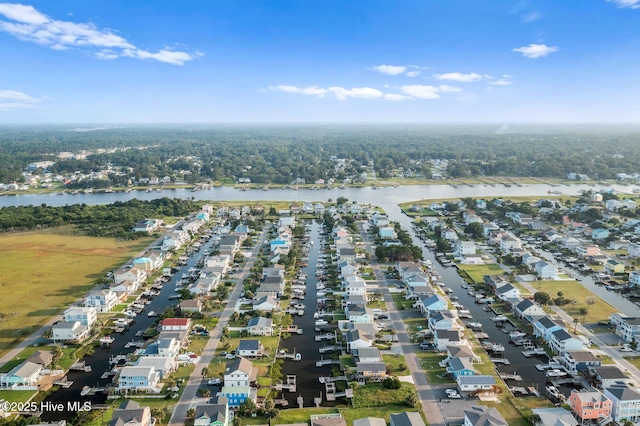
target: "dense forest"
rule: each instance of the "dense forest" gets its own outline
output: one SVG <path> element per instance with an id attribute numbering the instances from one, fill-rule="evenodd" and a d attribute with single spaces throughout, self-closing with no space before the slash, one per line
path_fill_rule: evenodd
<path id="1" fill-rule="evenodd" d="M 375 171 L 377 177 L 384 178 L 395 175 L 430 178 L 433 160 L 448 160 L 445 176 L 456 178 L 471 176 L 527 176 L 564 178 L 569 172 L 585 174 L 594 179 L 612 179 L 619 173 L 632 174 L 640 170 L 640 128 L 605 127 L 579 128 L 564 127 L 414 126 L 378 126 L 374 125 L 340 126 L 275 126 L 265 126 L 145 128 L 117 128 L 81 131 L 56 127 L 35 129 L 29 128 L 0 128 L 0 182 L 20 181 L 22 173 L 30 162 L 48 160 L 57 161 L 51 171 L 59 174 L 96 172 L 109 167 L 125 171 L 125 175 L 110 174 L 108 185 L 121 186 L 129 179 L 167 176 L 189 182 L 235 180 L 245 177 L 256 183 L 285 184 L 299 178 L 311 183 L 318 179 L 343 179 Z M 84 150 L 96 152 L 82 160 L 56 158 L 58 152 L 80 152 Z M 341 163 L 335 159 L 348 160 Z"/>
<path id="2" fill-rule="evenodd" d="M 141 235 L 131 231 L 136 221 L 147 218 L 182 217 L 189 215 L 201 207 L 201 203 L 180 199 L 170 199 L 165 197 L 160 199 L 145 201 L 135 199 L 125 202 L 117 202 L 107 205 L 94 205 L 78 204 L 55 207 L 45 205 L 37 206 L 31 206 L 5 207 L 0 210 L 0 231 L 25 230 L 66 225 L 75 225 L 80 233 L 91 236 L 112 237 L 124 239 L 135 239 Z"/>

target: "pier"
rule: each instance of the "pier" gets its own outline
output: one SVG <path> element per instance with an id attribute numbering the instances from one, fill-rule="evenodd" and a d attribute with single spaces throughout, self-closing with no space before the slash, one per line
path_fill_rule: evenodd
<path id="1" fill-rule="evenodd" d="M 340 345 L 333 345 L 331 346 L 325 346 L 319 349 L 320 354 L 321 353 L 325 353 L 335 351 L 340 351 L 342 350 L 342 346 Z"/>
<path id="2" fill-rule="evenodd" d="M 340 360 L 334 360 L 330 359 L 326 360 L 323 359 L 319 361 L 316 361 L 316 367 L 322 367 L 328 365 L 340 365 Z"/>
<path id="3" fill-rule="evenodd" d="M 510 373 L 498 372 L 499 377 L 504 380 L 509 380 L 522 381 L 522 377 L 514 372 L 515 373 Z"/>
<path id="4" fill-rule="evenodd" d="M 280 332 L 285 333 L 292 333 L 299 334 L 299 335 L 303 333 L 303 330 L 296 325 L 291 325 L 293 326 L 286 327 L 282 327 L 280 330 Z"/>
<path id="5" fill-rule="evenodd" d="M 80 361 L 75 363 L 69 368 L 69 370 L 76 371 L 91 372 L 92 370 L 91 366 L 87 366 L 84 361 Z"/>
<path id="6" fill-rule="evenodd" d="M 324 333 L 326 334 L 316 335 L 315 337 L 315 341 L 317 342 L 325 340 L 332 340 L 336 338 L 335 334 L 333 333 Z"/>
<path id="7" fill-rule="evenodd" d="M 296 379 L 296 375 L 287 375 L 286 382 L 284 383 L 280 382 L 275 384 L 276 385 L 271 385 L 271 389 L 273 389 L 279 391 L 283 391 L 285 390 L 291 392 L 296 392 L 297 388 Z"/>

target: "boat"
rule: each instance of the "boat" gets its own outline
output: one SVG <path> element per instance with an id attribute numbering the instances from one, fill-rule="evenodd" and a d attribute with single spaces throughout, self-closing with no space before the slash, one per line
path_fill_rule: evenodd
<path id="1" fill-rule="evenodd" d="M 99 341 L 101 344 L 105 344 L 107 345 L 113 343 L 113 342 L 115 339 L 111 336 L 104 336 L 100 338 Z"/>
<path id="2" fill-rule="evenodd" d="M 554 386 L 548 386 L 545 388 L 548 393 L 555 398 L 560 398 L 560 393 L 558 389 Z"/>
<path id="3" fill-rule="evenodd" d="M 560 369 L 551 369 L 546 372 L 546 377 L 552 378 L 563 377 L 567 375 L 568 374 L 567 372 Z"/>
<path id="4" fill-rule="evenodd" d="M 328 324 L 329 323 L 325 320 L 320 319 L 315 321 L 315 326 L 323 326 Z"/>
<path id="5" fill-rule="evenodd" d="M 517 331 L 510 332 L 509 335 L 510 339 L 514 340 L 522 337 L 526 337 L 527 334 L 516 330 Z"/>
<path id="6" fill-rule="evenodd" d="M 550 368 L 550 365 L 548 364 L 536 364 L 535 367 L 538 371 L 544 371 Z"/>
<path id="7" fill-rule="evenodd" d="M 296 353 L 294 359 L 296 361 L 301 361 L 301 355 L 300 353 Z"/>
<path id="8" fill-rule="evenodd" d="M 487 342 L 482 344 L 483 347 L 488 351 L 494 352 L 495 353 L 499 352 L 503 352 L 506 350 L 505 349 L 504 345 L 497 343 L 491 342 Z"/>
<path id="9" fill-rule="evenodd" d="M 148 312 L 147 316 L 150 317 L 157 317 L 158 315 L 155 311 L 151 311 L 149 312 Z"/>
<path id="10" fill-rule="evenodd" d="M 501 314 L 493 318 L 490 319 L 494 322 L 503 322 L 508 320 L 509 319 L 505 316 Z"/>

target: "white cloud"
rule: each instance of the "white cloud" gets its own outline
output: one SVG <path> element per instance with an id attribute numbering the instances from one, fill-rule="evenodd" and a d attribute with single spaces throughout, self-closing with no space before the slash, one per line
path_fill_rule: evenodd
<path id="1" fill-rule="evenodd" d="M 437 99 L 441 96 L 437 93 L 439 92 L 439 88 L 434 86 L 418 85 L 406 85 L 400 87 L 401 91 L 405 94 L 409 96 L 421 99 Z"/>
<path id="2" fill-rule="evenodd" d="M 382 92 L 376 89 L 368 87 L 357 88 L 347 89 L 340 87 L 330 87 L 328 90 L 335 95 L 338 100 L 346 100 L 346 98 L 350 97 L 366 99 L 375 99 L 383 97 L 384 95 Z"/>
<path id="3" fill-rule="evenodd" d="M 559 50 L 557 46 L 548 46 L 544 44 L 529 44 L 529 46 L 525 46 L 518 48 L 514 48 L 512 51 L 522 53 L 523 57 L 533 58 L 537 58 L 544 57 Z"/>
<path id="4" fill-rule="evenodd" d="M 543 15 L 538 12 L 530 12 L 532 13 L 523 14 L 522 19 L 525 23 L 529 23 L 534 22 L 543 18 Z"/>
<path id="5" fill-rule="evenodd" d="M 323 88 L 320 88 L 316 86 L 312 86 L 301 88 L 295 86 L 289 85 L 279 85 L 275 86 L 270 86 L 269 89 L 271 90 L 280 91 L 288 93 L 298 93 L 308 95 L 314 95 L 319 97 L 323 97 L 327 94 L 327 90 Z"/>
<path id="6" fill-rule="evenodd" d="M 410 71 L 406 73 L 406 76 L 411 77 L 415 77 L 419 75 L 420 73 L 420 71 Z"/>
<path id="7" fill-rule="evenodd" d="M 43 14 L 30 5 L 0 3 L 0 16 L 7 20 L 0 19 L 0 30 L 5 32 L 21 40 L 31 42 L 50 47 L 55 50 L 63 50 L 71 48 L 82 48 L 90 50 L 98 49 L 92 56 L 101 59 L 113 59 L 124 56 L 140 59 L 150 59 L 176 65 L 181 65 L 203 54 L 176 51 L 166 48 L 154 53 L 137 47 L 122 37 L 107 29 L 100 29 L 91 23 L 77 23 L 68 21 L 54 20 Z"/>
<path id="8" fill-rule="evenodd" d="M 40 108 L 40 102 L 47 97 L 35 98 L 20 91 L 4 89 L 6 90 L 0 90 L 0 111 L 9 111 L 17 109 L 29 109 Z"/>
<path id="9" fill-rule="evenodd" d="M 483 76 L 477 73 L 468 73 L 466 74 L 458 72 L 450 72 L 452 73 L 437 74 L 433 77 L 439 80 L 447 80 L 461 82 L 473 82 L 482 80 Z"/>
<path id="10" fill-rule="evenodd" d="M 461 92 L 462 90 L 463 89 L 454 86 L 446 85 L 440 85 L 438 88 L 440 92 Z"/>
<path id="11" fill-rule="evenodd" d="M 614 3 L 617 7 L 622 8 L 640 9 L 640 0 L 607 0 L 607 2 Z"/>
<path id="12" fill-rule="evenodd" d="M 511 85 L 511 81 L 510 81 L 506 78 L 500 78 L 499 80 L 493 81 L 487 84 L 494 86 L 506 86 Z"/>
<path id="13" fill-rule="evenodd" d="M 411 99 L 411 97 L 400 94 L 385 94 L 384 97 L 385 100 L 392 101 L 402 101 L 406 100 Z"/>
<path id="14" fill-rule="evenodd" d="M 398 75 L 403 74 L 407 71 L 407 67 L 406 66 L 384 65 L 377 65 L 379 66 L 374 66 L 373 69 L 374 70 L 383 74 L 390 75 Z"/>

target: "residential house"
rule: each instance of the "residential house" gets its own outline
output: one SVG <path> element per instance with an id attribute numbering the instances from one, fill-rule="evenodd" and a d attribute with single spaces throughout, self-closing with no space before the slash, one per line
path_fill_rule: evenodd
<path id="1" fill-rule="evenodd" d="M 441 237 L 446 240 L 449 241 L 455 241 L 459 238 L 455 230 L 448 228 L 441 230 Z"/>
<path id="2" fill-rule="evenodd" d="M 496 296 L 501 300 L 505 301 L 508 299 L 515 299 L 520 297 L 520 290 L 509 283 L 507 283 L 497 288 L 495 291 Z"/>
<path id="3" fill-rule="evenodd" d="M 567 351 L 561 354 L 561 356 L 556 358 L 565 368 L 569 373 L 574 374 L 581 372 L 587 371 L 591 368 L 601 366 L 602 362 L 600 358 L 596 357 L 591 351 L 585 350 L 573 350 L 571 351 Z"/>
<path id="4" fill-rule="evenodd" d="M 450 345 L 446 347 L 447 358 L 443 361 L 448 362 L 448 360 L 455 358 L 464 359 L 468 360 L 471 363 L 480 362 L 480 357 L 474 353 L 472 349 L 466 344 L 460 345 Z"/>
<path id="5" fill-rule="evenodd" d="M 10 387 L 14 389 L 26 386 L 35 386 L 40 378 L 43 370 L 43 366 L 39 364 L 28 361 L 24 361 L 13 368 L 7 373 L 0 374 L 0 387 Z"/>
<path id="6" fill-rule="evenodd" d="M 463 410 L 464 416 L 464 426 L 508 426 L 508 424 L 496 408 L 494 408 L 483 406 L 473 406 L 468 409 Z"/>
<path id="7" fill-rule="evenodd" d="M 630 258 L 635 258 L 640 257 L 640 244 L 634 243 L 630 243 L 627 249 L 627 253 Z"/>
<path id="8" fill-rule="evenodd" d="M 532 320 L 536 316 L 540 316 L 545 315 L 544 309 L 539 305 L 529 299 L 523 299 L 515 305 L 513 310 L 517 318 L 527 318 Z"/>
<path id="9" fill-rule="evenodd" d="M 459 329 L 463 327 L 458 323 L 457 318 L 451 311 L 447 310 L 434 310 L 432 311 L 428 311 L 428 318 L 427 318 L 429 329 L 433 331 L 438 330 L 446 330 Z"/>
<path id="10" fill-rule="evenodd" d="M 134 283 L 136 290 L 141 283 L 145 281 L 147 277 L 147 273 L 145 270 L 134 267 L 130 265 L 126 265 L 114 271 L 113 276 L 114 282 L 117 284 L 127 281 Z"/>
<path id="11" fill-rule="evenodd" d="M 581 424 L 589 423 L 593 421 L 600 421 L 608 418 L 611 416 L 613 405 L 611 400 L 598 391 L 581 391 L 579 392 L 573 389 L 568 399 L 568 403 L 572 411 L 580 421 Z"/>
<path id="12" fill-rule="evenodd" d="M 267 336 L 271 336 L 273 333 L 273 324 L 271 318 L 259 317 L 255 317 L 250 319 L 245 329 L 250 335 Z"/>
<path id="13" fill-rule="evenodd" d="M 382 418 L 370 417 L 365 417 L 367 418 L 354 419 L 353 424 L 353 426 L 387 426 L 387 425 L 386 421 Z M 305 425 L 306 426 L 306 422 Z"/>
<path id="14" fill-rule="evenodd" d="M 640 393 L 624 385 L 614 385 L 610 387 L 604 388 L 604 396 L 611 400 L 612 404 L 611 418 L 618 424 L 621 424 L 625 419 L 635 423 L 635 422 L 640 421 Z"/>
<path id="15" fill-rule="evenodd" d="M 177 365 L 173 357 L 145 356 L 140 356 L 134 365 L 138 367 L 153 367 L 156 372 L 158 372 L 160 380 L 165 379 L 173 372 L 177 370 Z"/>
<path id="16" fill-rule="evenodd" d="M 46 351 L 38 350 L 31 355 L 26 361 L 41 365 L 44 369 L 50 367 L 54 359 L 54 355 L 52 351 Z"/>
<path id="17" fill-rule="evenodd" d="M 152 234 L 154 232 L 160 227 L 161 221 L 157 219 L 146 219 L 142 220 L 137 220 L 133 227 L 133 232 L 140 232 L 148 234 Z"/>
<path id="18" fill-rule="evenodd" d="M 506 236 L 500 240 L 500 250 L 504 252 L 509 252 L 522 247 L 522 241 L 517 238 L 513 236 L 508 235 Z"/>
<path id="19" fill-rule="evenodd" d="M 356 263 L 356 253 L 355 249 L 351 248 L 341 248 L 338 252 L 338 258 L 339 262 L 346 262 L 352 264 Z"/>
<path id="20" fill-rule="evenodd" d="M 140 406 L 138 402 L 133 400 L 127 399 L 118 406 L 113 412 L 109 426 L 152 426 L 155 424 L 155 420 L 152 416 L 149 406 Z"/>
<path id="21" fill-rule="evenodd" d="M 94 308 L 98 312 L 103 313 L 112 311 L 119 302 L 119 299 L 116 293 L 110 289 L 103 290 L 98 290 L 92 291 L 88 293 L 84 300 L 84 306 Z"/>
<path id="22" fill-rule="evenodd" d="M 452 358 L 447 360 L 447 372 L 453 375 L 454 379 L 460 376 L 464 375 L 469 376 L 477 374 L 471 362 L 466 358 Z"/>
<path id="23" fill-rule="evenodd" d="M 348 320 L 353 323 L 370 323 L 372 320 L 371 310 L 366 308 L 365 303 L 348 303 L 345 309 L 345 313 Z"/>
<path id="24" fill-rule="evenodd" d="M 538 319 L 538 320 L 533 323 L 533 329 L 535 337 L 539 337 L 548 342 L 551 338 L 551 334 L 556 331 L 564 328 L 552 320 L 547 316 Z"/>
<path id="25" fill-rule="evenodd" d="M 425 316 L 427 315 L 429 311 L 441 310 L 445 310 L 448 305 L 446 299 L 438 294 L 433 294 L 431 295 L 420 295 L 416 305 Z"/>
<path id="26" fill-rule="evenodd" d="M 591 234 L 591 238 L 594 240 L 600 240 L 608 238 L 610 234 L 610 230 L 602 228 L 600 228 L 592 230 Z"/>
<path id="27" fill-rule="evenodd" d="M 576 248 L 576 254 L 581 258 L 587 258 L 593 256 L 599 255 L 600 254 L 600 250 L 598 246 L 594 245 L 590 244 L 592 245 L 581 245 Z"/>
<path id="28" fill-rule="evenodd" d="M 248 359 L 240 357 L 236 359 L 229 364 L 224 374 L 224 386 L 219 393 L 227 398 L 229 406 L 233 407 L 237 407 L 248 399 L 255 400 L 257 394 L 255 388 L 250 385 L 257 380 L 258 371 Z"/>
<path id="29" fill-rule="evenodd" d="M 366 379 L 374 379 L 378 380 L 383 379 L 387 376 L 386 369 L 386 365 L 383 361 L 367 362 L 362 362 L 358 361 L 356 364 L 356 369 L 357 373 L 361 378 Z"/>
<path id="30" fill-rule="evenodd" d="M 406 411 L 401 413 L 394 413 L 390 414 L 390 426 L 425 426 L 425 422 L 419 412 L 410 412 Z"/>
<path id="31" fill-rule="evenodd" d="M 578 351 L 584 349 L 584 341 L 576 337 L 571 336 L 565 329 L 561 329 L 555 331 L 551 333 L 551 339 L 547 342 L 552 350 L 558 353 L 562 353 L 568 351 Z"/>
<path id="32" fill-rule="evenodd" d="M 460 391 L 472 394 L 479 392 L 486 393 L 484 392 L 492 393 L 496 391 L 497 385 L 494 377 L 487 375 L 461 375 L 456 378 L 457 385 Z"/>
<path id="33" fill-rule="evenodd" d="M 181 345 L 180 341 L 172 337 L 158 337 L 157 340 L 151 343 L 145 348 L 144 355 L 147 357 L 164 357 L 172 359 L 175 359 L 178 355 Z M 162 333 L 168 333 L 167 331 Z"/>
<path id="34" fill-rule="evenodd" d="M 601 366 L 592 367 L 588 370 L 590 370 L 591 375 L 599 386 L 602 389 L 610 387 L 616 384 L 623 384 L 630 378 L 624 372 L 614 365 L 603 365 Z"/>
<path id="35" fill-rule="evenodd" d="M 629 317 L 623 316 L 619 314 L 612 314 L 610 317 L 611 324 L 615 329 L 615 333 L 619 336 L 626 342 L 630 343 L 640 335 L 640 317 Z"/>
<path id="36" fill-rule="evenodd" d="M 253 340 L 241 339 L 238 346 L 236 354 L 238 356 L 250 358 L 258 358 L 263 356 L 264 352 L 264 348 L 259 340 Z"/>
<path id="37" fill-rule="evenodd" d="M 378 228 L 378 236 L 383 239 L 393 239 L 397 238 L 397 235 L 394 228 L 390 227 L 391 226 L 388 226 L 384 227 Z"/>
<path id="38" fill-rule="evenodd" d="M 269 311 L 279 310 L 280 306 L 279 301 L 270 295 L 266 295 L 261 298 L 253 302 L 253 309 L 257 311 Z"/>
<path id="39" fill-rule="evenodd" d="M 534 269 L 535 273 L 540 279 L 547 280 L 551 280 L 557 278 L 557 269 L 554 265 L 549 263 L 545 261 L 539 261 L 534 265 Z"/>
<path id="40" fill-rule="evenodd" d="M 625 267 L 624 263 L 618 262 L 617 260 L 613 259 L 609 259 L 605 262 L 604 266 L 605 270 L 608 274 L 620 274 L 624 273 L 625 269 Z"/>
<path id="41" fill-rule="evenodd" d="M 166 318 L 161 320 L 159 324 L 159 329 L 162 331 L 188 331 L 191 327 L 191 319 L 187 318 Z"/>
<path id="42" fill-rule="evenodd" d="M 181 312 L 198 312 L 198 313 L 202 312 L 202 300 L 198 299 L 192 299 L 188 300 L 185 300 L 179 303 L 179 308 Z"/>
<path id="43" fill-rule="evenodd" d="M 143 391 L 155 393 L 159 393 L 162 387 L 159 383 L 160 375 L 153 367 L 124 366 L 121 370 L 117 380 L 117 388 L 119 392 L 124 393 L 131 391 Z"/>
<path id="44" fill-rule="evenodd" d="M 436 330 L 434 333 L 434 344 L 438 351 L 445 351 L 448 345 L 464 345 L 466 342 L 462 339 L 458 330 Z"/>
<path id="45" fill-rule="evenodd" d="M 81 342 L 89 336 L 90 330 L 87 326 L 82 325 L 79 321 L 67 322 L 69 321 L 60 321 L 52 326 L 52 340 L 55 342 L 65 342 L 69 343 L 76 342 Z"/>
<path id="46" fill-rule="evenodd" d="M 358 362 L 369 363 L 382 361 L 382 357 L 381 357 L 379 349 L 375 347 L 363 347 L 354 351 L 356 357 Z"/>
<path id="47" fill-rule="evenodd" d="M 629 285 L 632 286 L 636 286 L 640 285 L 640 270 L 635 270 L 629 273 Z"/>
<path id="48" fill-rule="evenodd" d="M 453 253 L 455 258 L 461 258 L 467 255 L 475 254 L 477 249 L 475 242 L 469 241 L 457 240 L 453 245 Z"/>
<path id="49" fill-rule="evenodd" d="M 64 321 L 71 322 L 78 321 L 83 325 L 90 328 L 97 320 L 97 316 L 96 309 L 92 307 L 70 307 L 63 312 Z"/>
<path id="50" fill-rule="evenodd" d="M 536 423 L 536 426 L 572 426 L 576 425 L 576 420 L 572 413 L 565 409 L 560 407 L 556 407 L 552 408 L 537 408 L 532 410 L 533 413 L 539 415 L 540 421 Z"/>
<path id="51" fill-rule="evenodd" d="M 195 405 L 194 426 L 229 426 L 228 398 L 222 396 L 218 396 L 211 399 L 210 403 Z"/>
<path id="52" fill-rule="evenodd" d="M 367 348 L 372 346 L 374 342 L 374 337 L 373 335 L 359 329 L 354 329 L 346 333 L 347 351 L 350 352 L 363 348 Z"/>

